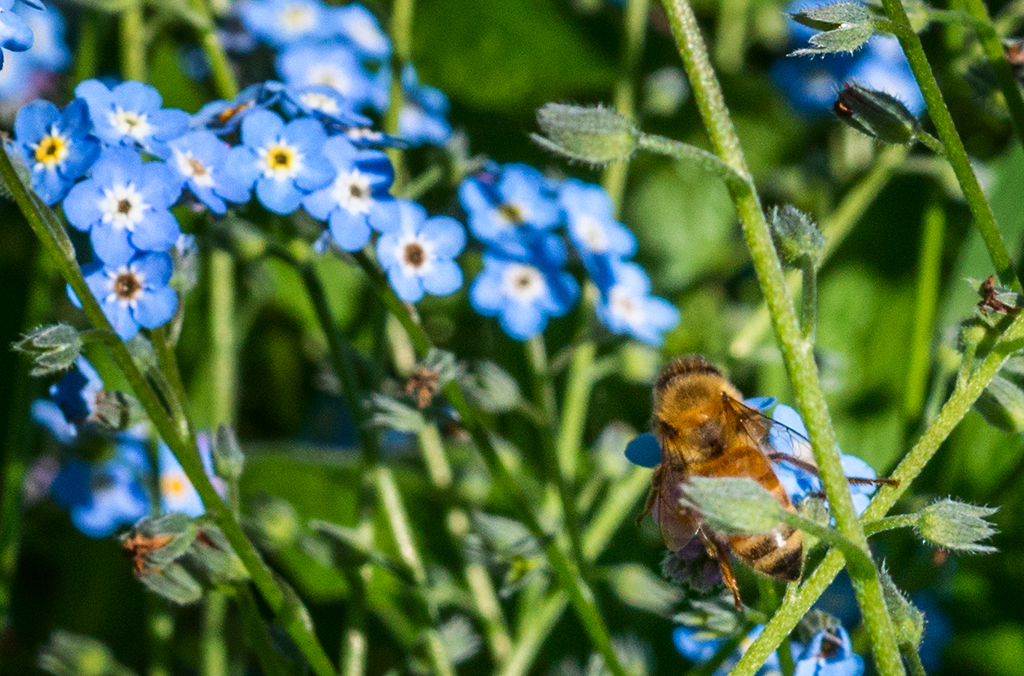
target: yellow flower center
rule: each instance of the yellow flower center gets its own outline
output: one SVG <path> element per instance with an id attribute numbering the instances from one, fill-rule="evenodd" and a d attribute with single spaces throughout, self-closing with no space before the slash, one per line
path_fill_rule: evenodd
<path id="1" fill-rule="evenodd" d="M 186 486 L 182 476 L 175 474 L 161 477 L 161 492 L 168 496 L 180 496 L 185 490 Z"/>
<path id="2" fill-rule="evenodd" d="M 63 137 L 58 134 L 51 133 L 51 135 L 45 136 L 35 148 L 35 158 L 38 163 L 42 164 L 49 169 L 51 169 L 64 161 L 67 157 L 69 152 L 68 145 Z"/>

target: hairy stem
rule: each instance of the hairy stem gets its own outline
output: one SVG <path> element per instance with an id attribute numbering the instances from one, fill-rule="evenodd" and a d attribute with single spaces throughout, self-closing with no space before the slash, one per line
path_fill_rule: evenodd
<path id="1" fill-rule="evenodd" d="M 908 420 L 916 419 L 923 409 L 928 380 L 934 324 L 941 280 L 943 244 L 945 231 L 945 213 L 941 202 L 934 198 L 924 214 L 924 224 L 919 257 L 916 295 L 914 306 L 914 322 L 911 343 L 911 354 L 907 374 L 907 382 L 904 403 L 904 412 Z"/>

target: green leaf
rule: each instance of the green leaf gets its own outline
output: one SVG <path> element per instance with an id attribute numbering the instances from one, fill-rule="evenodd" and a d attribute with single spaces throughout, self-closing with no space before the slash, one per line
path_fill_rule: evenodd
<path id="1" fill-rule="evenodd" d="M 874 33 L 873 23 L 845 25 L 843 27 L 816 34 L 808 38 L 812 47 L 795 50 L 790 56 L 800 56 L 846 52 L 851 53 L 860 48 Z"/>
<path id="2" fill-rule="evenodd" d="M 845 24 L 860 24 L 872 21 L 871 13 L 868 7 L 859 3 L 845 2 L 808 8 L 790 15 L 794 21 L 808 27 L 823 31 L 829 31 L 840 27 Z"/>

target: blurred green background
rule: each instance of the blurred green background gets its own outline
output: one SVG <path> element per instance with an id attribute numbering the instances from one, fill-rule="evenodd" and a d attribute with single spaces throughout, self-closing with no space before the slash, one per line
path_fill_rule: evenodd
<path id="1" fill-rule="evenodd" d="M 944 396 L 944 380 L 933 377 L 955 346 L 955 324 L 972 315 L 977 298 L 963 279 L 987 277 L 991 269 L 965 208 L 941 170 L 923 154 L 913 156 L 881 191 L 821 273 L 818 343 L 829 400 L 843 451 L 861 456 L 883 474 L 892 468 L 920 431 L 920 407 L 907 398 L 922 376 L 909 371 L 924 213 L 934 207 L 944 220 L 941 274 L 930 369 L 923 374 L 929 393 Z M 621 11 L 609 2 L 588 13 L 563 0 L 424 0 L 417 6 L 414 59 L 423 81 L 445 90 L 453 102 L 452 124 L 466 132 L 472 152 L 598 181 L 597 173 L 556 161 L 529 141 L 535 108 L 547 101 L 610 102 L 619 56 Z M 354 440 L 339 398 L 325 386 L 326 345 L 294 274 L 282 266 L 264 263 L 240 267 L 241 401 L 239 431 L 251 454 L 243 486 L 248 497 L 266 493 L 290 500 L 302 517 L 353 524 L 356 488 L 345 447 Z M 1024 674 L 1024 445 L 1019 437 L 990 427 L 977 413 L 970 413 L 916 483 L 909 504 L 948 494 L 977 504 L 999 505 L 996 556 L 942 557 L 902 531 L 876 538 L 876 551 L 903 590 L 927 596 L 933 613 L 947 616 L 954 634 L 943 650 L 940 674 Z M 640 157 L 632 164 L 622 218 L 640 240 L 639 260 L 651 275 L 655 292 L 674 301 L 682 312 L 682 323 L 667 339 L 664 356 L 698 351 L 727 369 L 745 395 L 772 395 L 792 404 L 781 357 L 769 332 L 740 347 L 733 341 L 755 316 L 761 298 L 729 199 L 718 179 L 663 159 Z M 3 672 L 31 674 L 37 649 L 57 627 L 105 640 L 122 663 L 142 669 L 147 648 L 141 627 L 150 598 L 141 588 L 114 540 L 92 541 L 73 529 L 65 513 L 45 499 L 35 499 L 24 514 L 23 540 L 13 586 L 13 622 L 0 643 Z M 824 220 L 867 169 L 878 149 L 830 119 L 804 120 L 791 110 L 766 71 L 787 49 L 782 3 L 752 0 L 740 67 L 721 73 L 728 102 L 767 206 L 789 202 Z M 926 34 L 926 43 L 970 152 L 981 163 L 996 217 L 1012 253 L 1020 254 L 1024 232 L 1024 156 L 1006 121 L 962 83 L 963 60 L 950 55 L 941 29 Z M 492 358 L 512 374 L 524 374 L 522 348 L 469 308 L 465 290 L 452 297 L 424 301 L 419 308 L 433 339 L 462 358 Z M 37 264 L 35 242 L 19 214 L 7 202 L 0 205 L 0 344 L 9 345 L 24 328 L 24 308 Z M 328 653 L 337 654 L 345 585 L 336 574 L 295 552 L 275 560 L 309 602 Z M 332 307 L 358 346 L 368 351 L 381 309 L 354 269 L 335 259 L 322 261 Z M 613 421 L 643 431 L 649 416 L 649 382 L 617 373 L 596 386 L 585 437 L 591 443 Z M 606 587 L 598 587 L 600 601 L 613 631 L 648 641 L 660 673 L 677 673 L 686 664 L 671 646 L 671 620 L 626 603 Z M 422 547 L 433 561 L 453 561 L 439 509 L 422 483 L 419 456 L 398 451 L 394 458 Z M 0 350 L 0 396 L 6 455 L 28 451 L 32 459 L 54 453 L 53 443 L 10 404 L 23 364 L 8 350 Z M 152 81 L 165 95 L 166 104 L 194 111 L 213 94 L 180 75 L 180 52 L 170 39 L 154 47 Z M 209 383 L 206 376 L 202 287 L 189 296 L 181 358 L 200 420 Z M 627 521 L 600 563 L 638 562 L 657 572 L 662 552 L 655 538 Z M 534 669 L 548 674 L 566 654 L 585 661 L 589 645 L 572 613 L 565 614 Z M 707 147 L 692 100 L 676 114 L 643 118 L 644 129 Z M 641 71 L 679 64 L 663 17 L 655 6 Z M 177 662 L 185 674 L 197 664 L 200 613 L 189 607 L 177 611 Z M 371 620 L 371 675 L 400 665 L 401 650 L 379 619 Z M 82 323 L 57 281 L 43 269 L 41 291 L 52 299 L 47 319 Z M 727 29 L 716 3 L 696 4 L 710 42 Z M 454 190 L 436 190 L 424 200 L 432 213 L 460 214 Z M 567 345 L 576 317 L 554 321 L 546 334 L 552 354 Z M 529 448 L 530 435 L 510 419 L 501 431 Z M 473 674 L 487 669 L 484 657 L 460 668 Z M 601 344 L 602 355 L 621 349 L 610 339 Z M 35 380 L 29 386 L 41 397 L 49 383 Z M 536 462 L 538 451 L 526 448 L 523 462 Z M 467 254 L 467 270 L 478 264 Z"/>

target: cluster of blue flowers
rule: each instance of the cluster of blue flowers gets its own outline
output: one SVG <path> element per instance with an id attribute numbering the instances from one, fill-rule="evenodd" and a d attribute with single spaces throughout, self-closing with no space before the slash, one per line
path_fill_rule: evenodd
<path id="1" fill-rule="evenodd" d="M 74 451 L 102 431 L 99 421 L 104 400 L 112 395 L 104 392 L 102 380 L 90 364 L 80 356 L 75 366 L 50 388 L 50 399 L 35 401 L 32 410 L 33 418 L 48 429 L 67 450 L 69 457 L 62 464 L 49 489 L 53 499 L 68 510 L 73 524 L 85 535 L 95 538 L 108 537 L 124 526 L 131 525 L 152 511 L 152 465 L 147 448 L 151 438 L 144 425 L 116 434 L 113 438 L 113 452 L 99 460 L 84 460 Z M 182 513 L 195 517 L 204 513 L 203 503 L 170 449 L 160 441 L 156 468 L 161 511 L 165 513 Z M 197 439 L 204 467 L 219 491 L 224 484 L 214 475 L 208 435 L 200 434 Z"/>
<path id="2" fill-rule="evenodd" d="M 70 52 L 65 42 L 65 22 L 60 13 L 53 7 L 45 7 L 35 0 L 0 0 L 0 47 L 12 53 L 0 52 L 0 108 L 9 107 L 16 108 L 38 97 L 42 91 L 52 88 L 57 74 L 67 68 L 70 62 Z"/>
<path id="3" fill-rule="evenodd" d="M 483 270 L 471 285 L 470 296 L 474 308 L 485 316 L 497 316 L 505 333 L 521 341 L 541 333 L 550 318 L 565 315 L 580 297 L 580 286 L 566 268 L 570 251 L 557 230 L 563 226 L 573 249 L 600 295 L 596 315 L 614 334 L 624 334 L 653 345 L 661 345 L 664 333 L 679 323 L 679 313 L 668 301 L 650 295 L 650 281 L 640 266 L 628 260 L 636 251 L 636 238 L 615 218 L 612 203 L 603 188 L 574 179 L 557 182 L 548 179 L 535 169 L 522 164 L 491 165 L 463 182 L 459 189 L 460 202 L 467 213 L 469 230 L 484 245 Z"/>
<path id="4" fill-rule="evenodd" d="M 341 95 L 355 111 L 383 113 L 390 105 L 392 70 L 390 41 L 374 15 L 361 4 L 355 3 L 340 7 L 329 6 L 318 0 L 244 0 L 234 6 L 243 25 L 252 36 L 276 51 L 275 67 L 278 75 L 287 86 L 298 88 L 325 87 Z M 408 63 L 401 72 L 403 107 L 399 114 L 399 136 L 409 145 L 444 144 L 450 137 L 453 131 L 448 121 L 449 103 L 442 91 L 419 83 L 414 67 Z"/>
<path id="5" fill-rule="evenodd" d="M 849 635 L 843 627 L 839 625 L 834 633 L 824 630 L 816 632 L 806 646 L 791 640 L 789 645 L 795 665 L 794 676 L 862 676 L 865 668 L 863 659 L 853 652 Z M 687 660 L 697 665 L 707 663 L 726 642 L 727 638 L 701 628 L 685 626 L 676 627 L 673 633 L 673 640 L 677 649 Z M 729 673 L 756 638 L 762 633 L 764 625 L 757 625 L 741 642 L 735 651 L 713 672 L 713 676 L 724 676 Z M 782 672 L 777 652 L 773 653 L 759 670 L 757 676 L 781 676 Z"/>
<path id="6" fill-rule="evenodd" d="M 779 60 L 772 66 L 772 76 L 794 107 L 804 115 L 815 116 L 830 113 L 837 96 L 845 82 L 853 82 L 872 89 L 883 91 L 901 100 L 913 114 L 918 115 L 924 111 L 925 103 L 909 65 L 896 38 L 891 36 L 875 35 L 856 53 L 826 54 L 819 57 L 786 57 Z M 797 47 L 803 47 L 816 30 L 790 21 L 792 43 Z M 821 0 L 796 0 L 787 11 L 794 13 L 824 4 Z"/>

